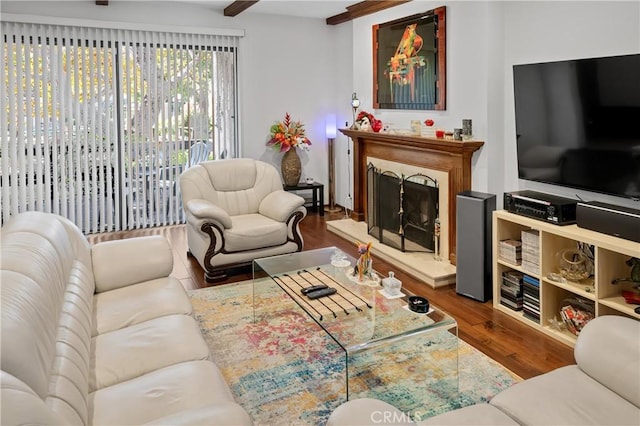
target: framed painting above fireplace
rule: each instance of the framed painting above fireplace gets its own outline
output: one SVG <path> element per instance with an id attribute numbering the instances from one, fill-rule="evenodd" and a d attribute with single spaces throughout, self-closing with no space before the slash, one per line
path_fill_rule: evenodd
<path id="1" fill-rule="evenodd" d="M 446 110 L 446 8 L 443 6 L 429 11 L 373 26 L 373 97 L 375 109 L 436 110 Z"/>

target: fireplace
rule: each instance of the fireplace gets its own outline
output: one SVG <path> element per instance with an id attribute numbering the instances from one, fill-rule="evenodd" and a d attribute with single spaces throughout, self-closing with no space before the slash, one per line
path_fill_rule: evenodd
<path id="1" fill-rule="evenodd" d="M 421 252 L 436 252 L 439 247 L 436 243 L 436 237 L 439 233 L 439 219 L 438 215 L 439 195 L 439 190 L 437 181 L 431 177 L 421 173 L 413 174 L 409 176 L 392 171 L 379 169 L 369 162 L 367 174 L 368 203 L 367 216 L 367 223 L 368 233 L 383 243 L 402 251 Z"/>
<path id="2" fill-rule="evenodd" d="M 456 197 L 459 192 L 471 189 L 471 160 L 474 152 L 478 150 L 485 144 L 481 141 L 457 141 L 396 134 L 379 133 L 346 129 L 339 130 L 353 140 L 353 207 L 351 218 L 356 221 L 363 221 L 367 219 L 368 199 L 367 174 L 368 158 L 373 157 L 403 164 L 436 171 L 443 174 L 443 178 L 436 177 L 441 191 L 446 182 L 447 188 L 445 199 L 440 193 L 439 212 L 441 227 L 442 257 L 455 265 L 456 241 Z M 434 175 L 429 171 L 428 176 Z"/>

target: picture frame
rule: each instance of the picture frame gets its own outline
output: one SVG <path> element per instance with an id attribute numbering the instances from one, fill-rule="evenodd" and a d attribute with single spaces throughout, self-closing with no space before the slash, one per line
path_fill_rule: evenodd
<path id="1" fill-rule="evenodd" d="M 373 108 L 378 109 L 433 110 L 446 110 L 446 7 L 442 6 L 428 11 L 380 24 L 373 25 Z"/>

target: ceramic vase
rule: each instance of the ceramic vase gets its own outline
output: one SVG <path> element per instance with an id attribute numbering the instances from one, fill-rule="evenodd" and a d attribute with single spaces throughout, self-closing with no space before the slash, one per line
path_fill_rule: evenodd
<path id="1" fill-rule="evenodd" d="M 300 181 L 301 173 L 301 162 L 296 149 L 292 148 L 283 155 L 281 163 L 281 171 L 284 182 L 286 186 L 293 186 L 297 185 Z"/>

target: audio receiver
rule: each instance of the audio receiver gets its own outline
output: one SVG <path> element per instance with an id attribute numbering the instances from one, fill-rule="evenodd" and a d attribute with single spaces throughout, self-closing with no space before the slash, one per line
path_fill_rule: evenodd
<path id="1" fill-rule="evenodd" d="M 576 223 L 576 209 L 578 200 L 527 190 L 510 192 L 504 194 L 504 209 L 510 212 L 559 225 L 567 225 Z"/>

